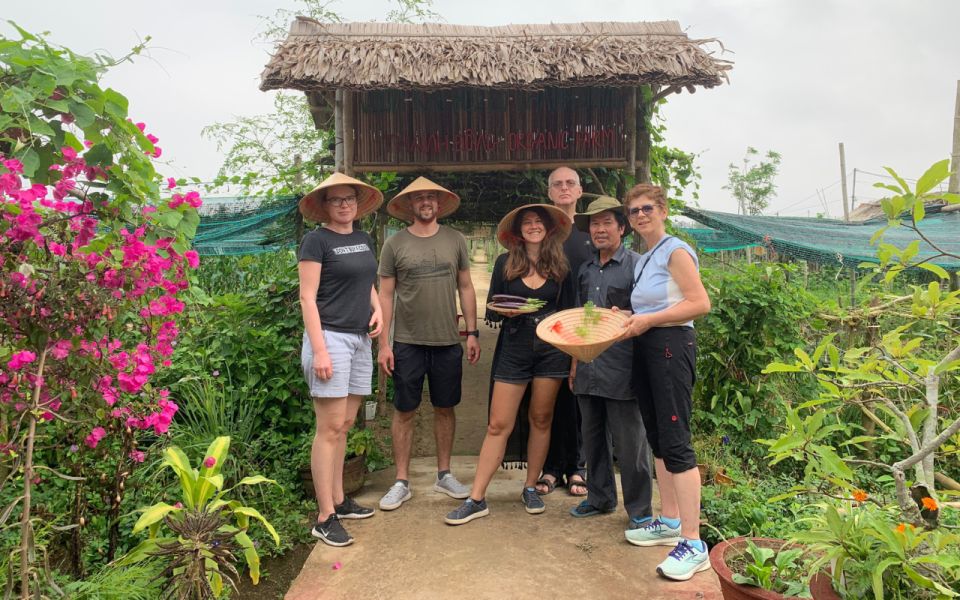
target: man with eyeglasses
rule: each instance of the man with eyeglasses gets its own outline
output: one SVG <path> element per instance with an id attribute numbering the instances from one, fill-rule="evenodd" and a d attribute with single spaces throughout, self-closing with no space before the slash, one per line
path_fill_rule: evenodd
<path id="1" fill-rule="evenodd" d="M 459 196 L 421 176 L 388 202 L 387 212 L 410 225 L 385 241 L 380 258 L 380 298 L 384 325 L 379 340 L 378 364 L 394 381 L 394 411 L 391 433 L 397 473 L 395 482 L 382 498 L 379 505 L 382 510 L 395 510 L 412 497 L 408 476 L 413 437 L 415 412 L 421 401 L 424 379 L 428 381 L 433 408 L 438 472 L 433 490 L 457 499 L 466 499 L 471 491 L 449 471 L 455 428 L 455 406 L 460 403 L 463 349 L 458 328 L 456 294 L 459 298 L 467 329 L 466 356 L 469 364 L 476 364 L 480 356 L 477 325 L 476 296 L 470 275 L 467 245 L 464 236 L 453 229 L 439 224 L 437 220 L 455 212 L 459 205 Z M 392 345 L 390 339 L 391 322 L 394 326 Z"/>
<path id="2" fill-rule="evenodd" d="M 583 496 L 587 495 L 585 462 L 581 450 L 579 411 L 571 389 L 566 386 L 561 386 L 555 405 L 553 422 L 551 428 L 551 441 L 541 480 L 537 486 L 538 494 L 548 494 L 558 485 L 563 485 L 565 478 L 568 491 L 573 496 Z M 583 192 L 578 174 L 572 168 L 560 167 L 551 172 L 548 177 L 548 196 L 552 203 L 573 219 L 576 213 L 577 203 Z M 567 284 L 571 284 L 581 264 L 591 259 L 594 249 L 588 234 L 574 227 L 563 245 L 564 252 L 570 264 L 570 274 Z"/>

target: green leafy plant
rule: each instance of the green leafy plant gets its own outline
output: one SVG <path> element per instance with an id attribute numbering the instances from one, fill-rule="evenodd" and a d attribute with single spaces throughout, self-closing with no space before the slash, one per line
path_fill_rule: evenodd
<path id="1" fill-rule="evenodd" d="M 741 166 L 730 164 L 728 174 L 728 185 L 723 188 L 730 190 L 738 204 L 740 214 L 759 215 L 769 205 L 769 201 L 776 196 L 776 186 L 774 181 L 778 173 L 781 160 L 781 155 L 773 150 L 768 151 L 758 163 L 752 165 L 752 161 L 761 154 L 753 147 L 748 147 Z"/>
<path id="2" fill-rule="evenodd" d="M 937 530 L 940 519 L 940 494 L 936 489 L 935 461 L 943 448 L 960 430 L 960 420 L 955 413 L 941 411 L 941 392 L 960 370 L 960 332 L 950 322 L 960 316 L 960 290 L 948 291 L 948 273 L 930 260 L 938 255 L 960 258 L 940 248 L 917 226 L 925 217 L 927 203 L 936 199 L 951 203 L 960 202 L 958 195 L 932 192 L 949 174 L 948 160 L 933 164 L 912 187 L 892 169 L 887 169 L 896 185 L 879 184 L 895 194 L 881 202 L 889 223 L 875 234 L 878 262 L 860 265 L 872 272 L 872 277 L 890 283 L 909 269 L 925 269 L 935 278 L 926 285 L 913 285 L 913 294 L 893 297 L 883 304 L 876 344 L 843 348 L 831 333 L 811 352 L 795 347 L 796 361 L 770 363 L 765 373 L 807 373 L 815 377 L 820 387 L 818 397 L 794 405 L 786 403 L 786 428 L 778 438 L 765 440 L 772 464 L 789 459 L 804 465 L 804 482 L 780 497 L 812 492 L 857 503 L 852 509 L 841 510 L 829 504 L 813 522 L 810 534 L 798 534 L 796 538 L 816 543 L 819 551 L 837 561 L 833 569 L 834 585 L 849 596 L 869 587 L 877 598 L 940 598 L 960 595 L 956 570 L 960 564 L 960 546 L 955 535 Z M 886 229 L 902 226 L 915 230 L 920 239 L 901 249 L 880 241 Z M 848 436 L 850 414 L 867 416 L 879 433 Z M 888 453 L 880 457 L 866 446 L 881 440 L 887 442 Z M 933 250 L 933 257 L 918 259 L 921 239 Z M 913 528 L 929 530 L 913 537 Z M 876 314 L 874 306 L 859 311 Z M 892 500 L 885 493 L 892 482 Z M 847 318 L 867 318 L 855 312 Z M 941 561 L 941 552 L 950 557 Z"/>
<path id="3" fill-rule="evenodd" d="M 740 557 L 749 558 L 738 565 L 743 572 L 734 572 L 732 576 L 734 583 L 758 587 L 790 597 L 811 598 L 808 587 L 804 580 L 804 570 L 802 564 L 804 548 L 782 548 L 778 551 L 772 548 L 762 547 L 747 539 L 745 543 L 745 551 Z"/>
<path id="4" fill-rule="evenodd" d="M 235 500 L 228 500 L 227 495 L 237 487 L 276 482 L 259 475 L 245 477 L 227 489 L 220 469 L 228 457 L 230 438 L 223 436 L 212 441 L 199 468 L 193 468 L 181 449 L 172 445 L 164 451 L 163 466 L 172 469 L 179 479 L 182 501 L 174 505 L 163 502 L 144 508 L 133 529 L 134 534 L 148 529 L 150 536 L 116 563 L 121 566 L 135 563 L 153 556 L 167 558 L 171 563 L 166 572 L 169 577 L 178 581 L 172 583 L 174 590 L 192 590 L 186 597 L 195 598 L 218 597 L 224 590 L 224 577 L 233 586 L 231 575 L 235 574 L 233 546 L 242 551 L 254 585 L 260 581 L 259 556 L 247 532 L 251 518 L 260 521 L 278 546 L 281 542 L 274 528 L 260 512 Z M 158 537 L 164 523 L 176 536 Z"/>

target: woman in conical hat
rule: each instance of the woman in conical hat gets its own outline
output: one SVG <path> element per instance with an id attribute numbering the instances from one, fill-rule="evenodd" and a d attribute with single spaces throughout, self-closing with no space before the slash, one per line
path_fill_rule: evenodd
<path id="1" fill-rule="evenodd" d="M 502 219 L 498 227 L 498 239 L 509 251 L 497 258 L 489 287 L 490 301 L 502 294 L 541 301 L 542 305 L 532 312 L 505 311 L 493 370 L 493 387 L 488 429 L 481 450 L 471 494 L 459 508 L 448 514 L 445 520 L 448 524 L 458 525 L 489 514 L 484 497 L 488 485 L 503 459 L 508 437 L 515 424 L 521 400 L 528 385 L 532 388 L 529 409 L 530 434 L 527 441 L 528 470 L 520 499 L 529 514 L 543 513 L 546 507 L 534 487 L 547 454 L 554 405 L 558 389 L 569 375 L 570 357 L 536 337 L 537 322 L 558 309 L 569 267 L 562 245 L 571 230 L 572 223 L 569 216 L 553 205 L 529 204 L 513 210 Z"/>
<path id="2" fill-rule="evenodd" d="M 376 210 L 383 203 L 382 193 L 374 187 L 340 173 L 334 173 L 301 200 L 299 207 L 305 219 L 324 224 L 305 235 L 299 250 L 300 303 L 305 327 L 301 358 L 316 417 L 316 428 L 311 455 L 311 469 L 320 513 L 311 533 L 329 545 L 344 546 L 354 542 L 339 520 L 373 517 L 373 510 L 361 506 L 344 494 L 342 480 L 347 431 L 353 423 L 362 398 L 370 393 L 373 369 L 371 338 L 380 333 L 382 317 L 375 281 L 377 265 L 373 241 L 367 233 L 354 230 L 353 222 Z M 357 302 L 367 296 L 370 302 Z"/>

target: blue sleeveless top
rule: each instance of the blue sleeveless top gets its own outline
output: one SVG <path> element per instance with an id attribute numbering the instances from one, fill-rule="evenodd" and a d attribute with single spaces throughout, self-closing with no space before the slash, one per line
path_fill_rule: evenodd
<path id="1" fill-rule="evenodd" d="M 638 260 L 634 272 L 635 286 L 630 298 L 634 314 L 645 314 L 658 312 L 679 303 L 683 298 L 681 290 L 669 271 L 669 259 L 675 250 L 682 249 L 689 253 L 699 270 L 699 263 L 697 255 L 689 245 L 676 237 L 667 236 L 655 248 L 645 253 Z M 693 326 L 693 320 L 677 325 Z"/>

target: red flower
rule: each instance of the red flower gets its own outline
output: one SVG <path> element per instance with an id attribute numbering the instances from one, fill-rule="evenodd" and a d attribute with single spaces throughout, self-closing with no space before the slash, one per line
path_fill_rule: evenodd
<path id="1" fill-rule="evenodd" d="M 562 329 L 562 322 L 558 321 L 555 323 L 550 328 L 551 330 L 559 334 L 561 329 Z"/>

